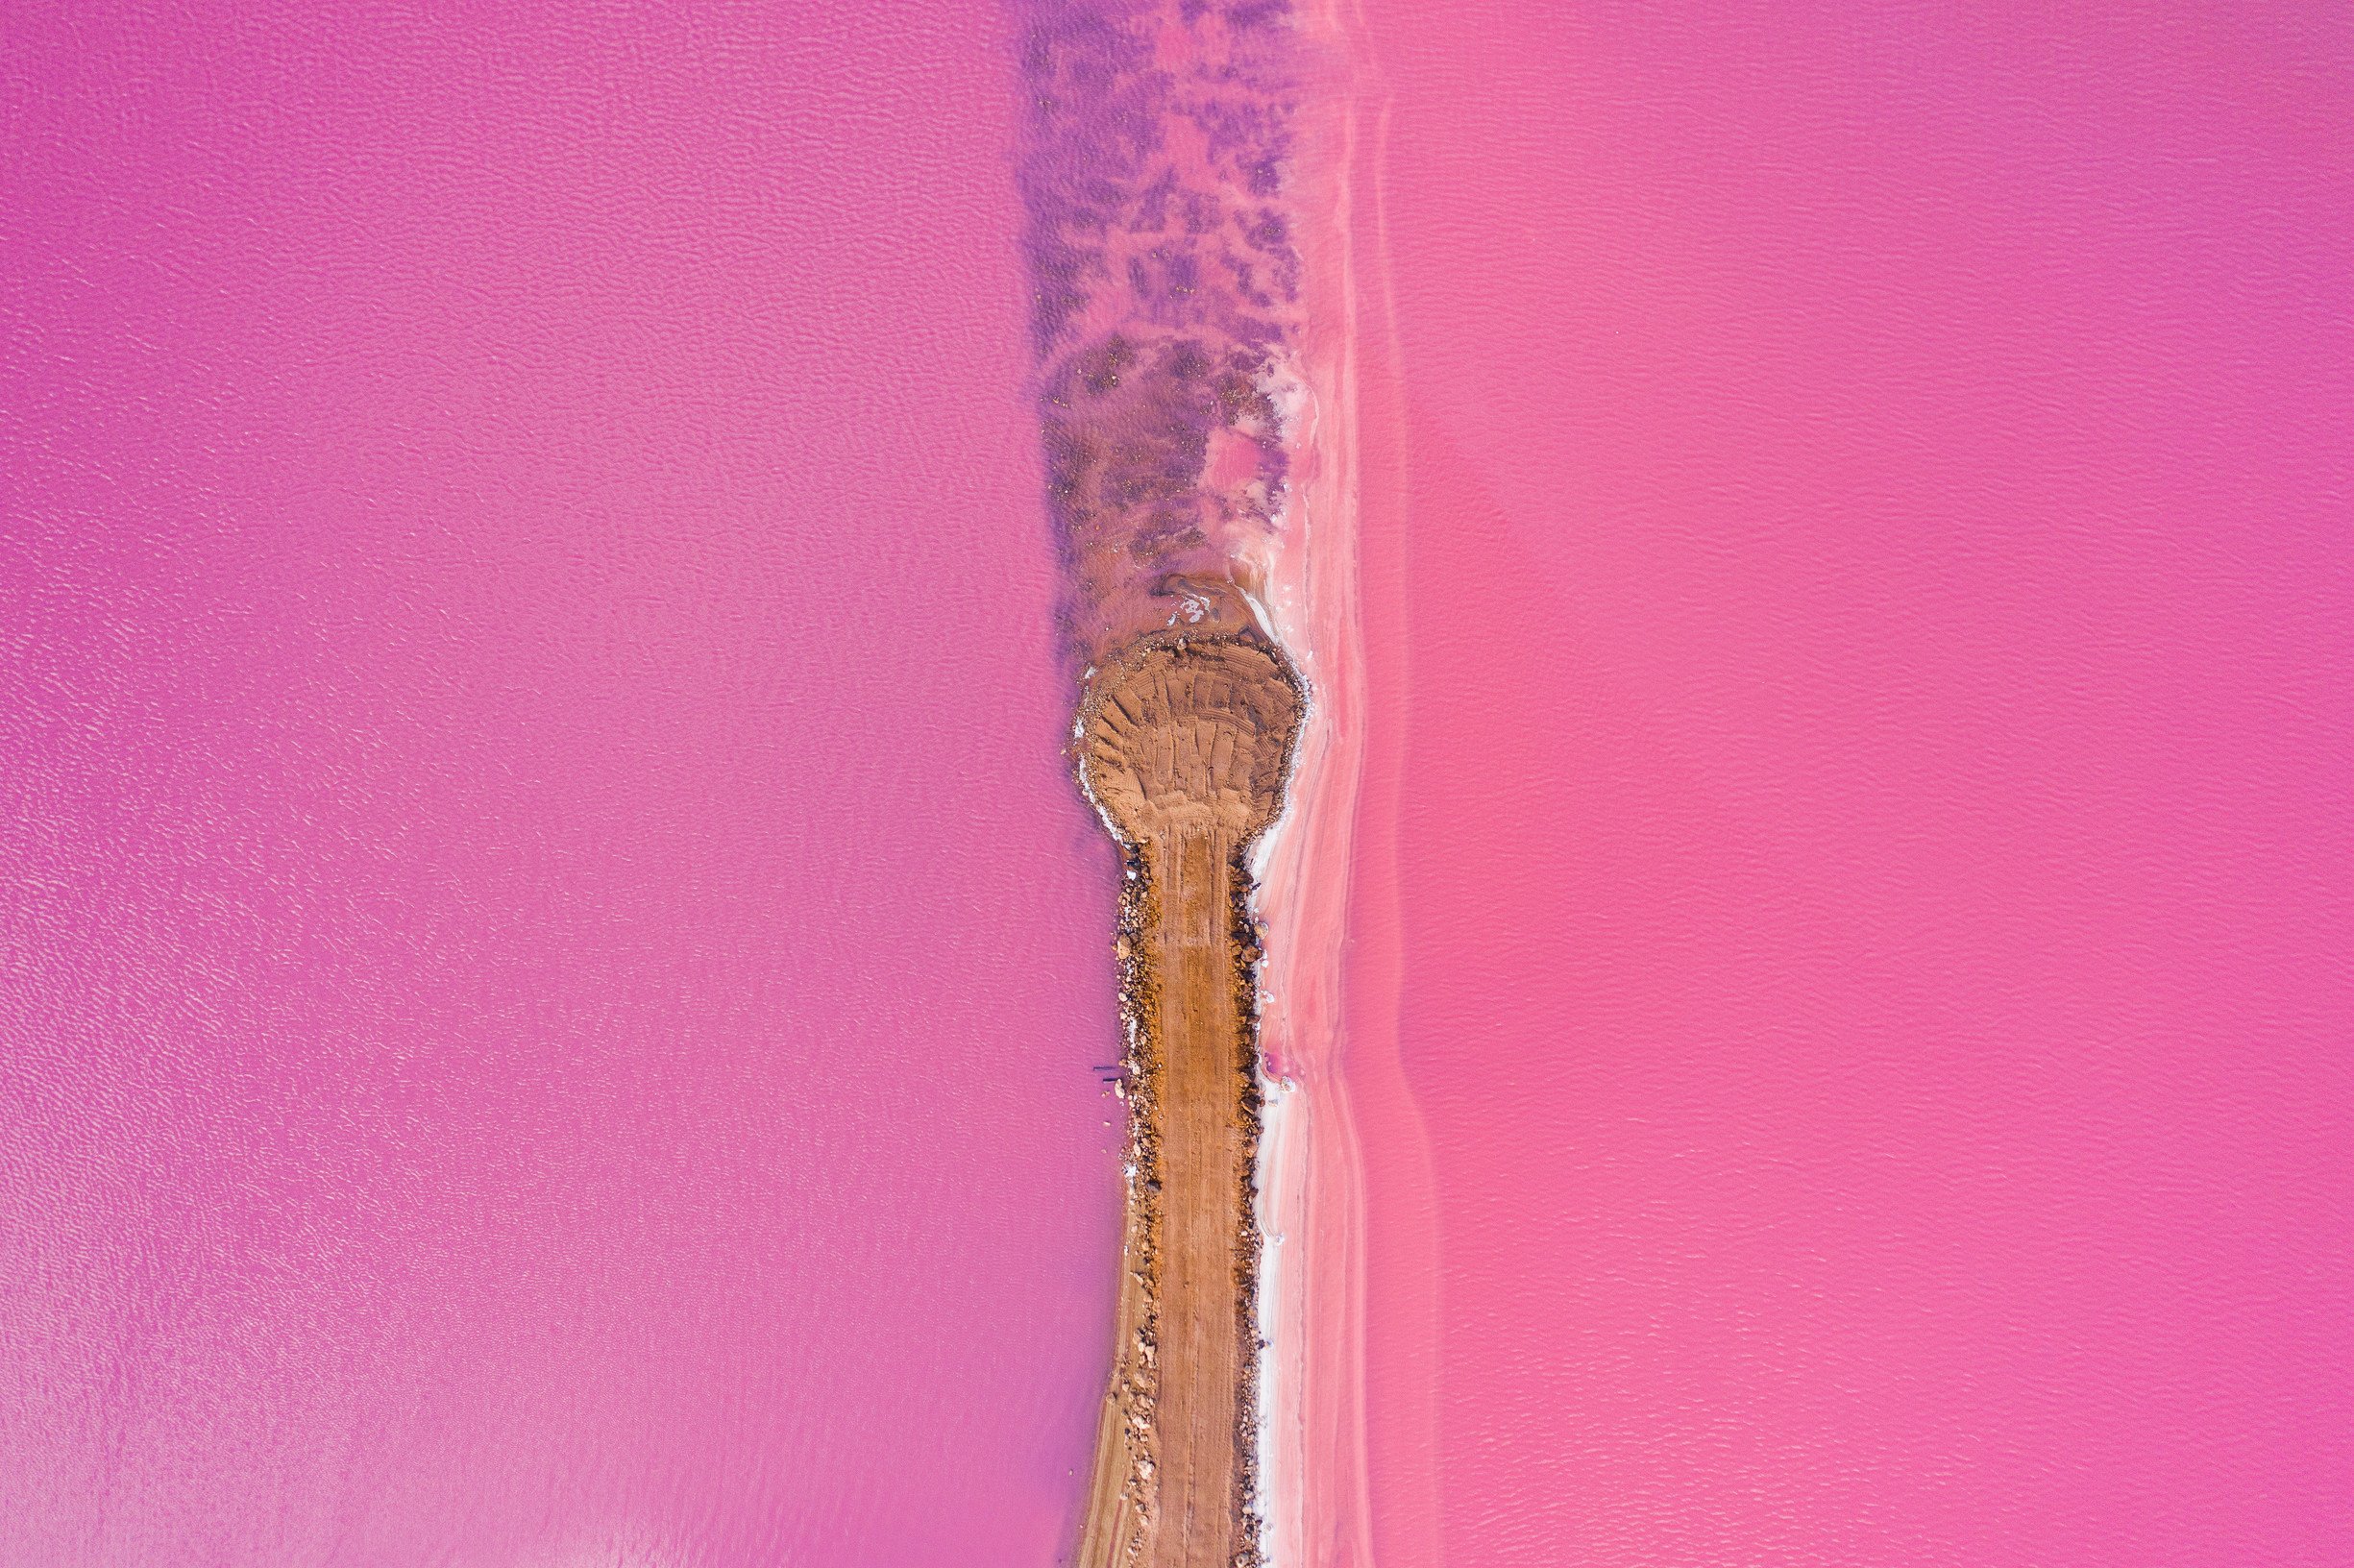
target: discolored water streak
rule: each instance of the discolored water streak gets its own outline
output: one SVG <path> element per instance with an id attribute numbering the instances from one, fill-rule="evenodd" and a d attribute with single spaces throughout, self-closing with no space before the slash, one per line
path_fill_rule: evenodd
<path id="1" fill-rule="evenodd" d="M 1210 7 L 1175 0 L 1027 0 L 1017 6 L 1028 121 L 1020 162 L 1048 502 L 1066 572 L 1063 623 L 1081 661 L 1098 658 L 1142 633 L 1177 625 L 1227 630 L 1250 625 L 1248 551 L 1280 524 L 1287 473 L 1284 416 L 1301 276 L 1287 191 L 1298 62 L 1296 28 L 1284 3 Z"/>

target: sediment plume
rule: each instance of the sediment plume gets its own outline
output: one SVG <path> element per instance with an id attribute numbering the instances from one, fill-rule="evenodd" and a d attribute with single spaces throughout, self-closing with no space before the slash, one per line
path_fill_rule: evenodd
<path id="1" fill-rule="evenodd" d="M 1254 1215 L 1254 1171 L 1260 1127 L 1255 929 L 1247 903 L 1247 849 L 1279 812 L 1303 702 L 1296 678 L 1277 651 L 1254 636 L 1174 633 L 1146 638 L 1092 675 L 1080 714 L 1075 742 L 1081 780 L 1124 849 L 1127 891 L 1118 943 L 1128 1041 L 1123 1083 L 1131 1115 L 1116 1363 L 1100 1419 L 1078 1559 L 1081 1568 L 1248 1568 L 1260 1562 L 1256 1468 L 1257 1272 L 1262 1240 Z"/>
<path id="2" fill-rule="evenodd" d="M 1250 625 L 1251 548 L 1280 525 L 1288 467 L 1282 408 L 1288 393 L 1301 269 L 1284 185 L 1291 144 L 1297 33 L 1285 1 L 1212 6 L 1192 0 L 1034 0 L 1019 7 L 1023 73 L 1031 105 L 1021 166 L 1048 502 L 1066 574 L 1066 635 L 1082 664 L 1107 657 L 1140 634 L 1181 625 L 1214 632 Z"/>

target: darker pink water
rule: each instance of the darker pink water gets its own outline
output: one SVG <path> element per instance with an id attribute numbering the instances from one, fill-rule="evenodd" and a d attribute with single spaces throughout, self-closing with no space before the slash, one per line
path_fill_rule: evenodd
<path id="1" fill-rule="evenodd" d="M 1031 408 L 1008 49 L 987 6 L 573 9 L 236 6 L 8 8 L 0 237 L 0 1560 L 12 1564 L 489 1564 L 1049 1563 L 1066 1541 L 1108 1354 L 1117 1173 L 1095 1064 L 1112 1048 L 1109 864 L 1057 751 L 1067 715 Z"/>
<path id="2" fill-rule="evenodd" d="M 1360 1027 L 1394 1017 L 1409 1107 L 1372 1096 L 1371 1452 L 1382 1564 L 2344 1564 L 2354 1538 L 2354 39 L 2319 8 L 2104 5 L 1983 20 L 1917 8 L 1376 4 L 1372 38 L 1394 96 L 1382 194 L 1395 336 L 1377 338 L 1367 556 L 1375 730 L 1361 908 L 1396 898 L 1358 971 Z M 1411 1109 L 1428 1134 L 1429 1188 L 1412 1179 Z"/>

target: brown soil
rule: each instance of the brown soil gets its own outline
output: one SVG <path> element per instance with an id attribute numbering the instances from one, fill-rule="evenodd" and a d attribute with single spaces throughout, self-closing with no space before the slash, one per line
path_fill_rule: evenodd
<path id="1" fill-rule="evenodd" d="M 1080 777 L 1125 846 L 1128 876 L 1119 946 L 1129 1043 L 1125 1082 L 1131 1118 L 1126 1221 L 1116 1363 L 1102 1413 L 1078 1562 L 1081 1568 L 1246 1568 L 1260 1560 L 1251 1513 L 1255 1477 L 1256 1269 L 1260 1240 L 1252 1215 L 1252 1180 L 1259 1123 L 1254 934 L 1244 851 L 1277 814 L 1301 709 L 1300 687 L 1278 654 L 1255 637 L 1169 634 L 1139 642 L 1093 675 L 1080 713 Z"/>

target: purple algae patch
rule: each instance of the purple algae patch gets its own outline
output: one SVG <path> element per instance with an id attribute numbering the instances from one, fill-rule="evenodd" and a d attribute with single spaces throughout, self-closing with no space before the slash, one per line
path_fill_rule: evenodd
<path id="1" fill-rule="evenodd" d="M 1049 508 L 1067 578 L 1062 614 L 1074 652 L 1091 659 L 1129 637 L 1218 605 L 1241 550 L 1277 524 L 1286 472 L 1276 389 L 1295 336 L 1300 266 L 1283 196 L 1296 106 L 1296 38 L 1287 2 L 1218 7 L 1178 0 L 1034 0 L 1018 8 L 1029 110 L 1019 168 Z"/>

